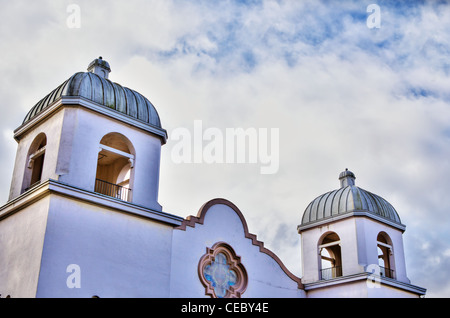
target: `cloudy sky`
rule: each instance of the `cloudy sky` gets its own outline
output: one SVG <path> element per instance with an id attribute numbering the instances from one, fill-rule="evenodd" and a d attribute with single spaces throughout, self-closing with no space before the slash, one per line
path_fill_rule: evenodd
<path id="1" fill-rule="evenodd" d="M 180 127 L 194 133 L 194 121 L 201 121 L 203 129 L 215 128 L 224 133 L 227 128 L 279 130 L 279 169 L 274 174 L 261 174 L 261 163 L 175 163 L 172 150 L 178 141 L 172 139 L 163 147 L 160 184 L 160 202 L 166 212 L 182 216 L 195 215 L 202 204 L 216 197 L 223 197 L 235 203 L 246 217 L 250 231 L 276 253 L 293 273 L 301 276 L 300 255 L 300 239 L 296 229 L 307 206 L 315 197 L 339 187 L 338 174 L 346 168 L 355 173 L 357 185 L 383 197 L 394 205 L 407 229 L 404 235 L 408 275 L 413 284 L 427 288 L 429 297 L 450 297 L 450 279 L 447 273 L 450 266 L 450 180 L 450 4 L 443 1 L 386 1 L 202 0 L 54 1 L 0 0 L 0 130 L 0 201 L 6 203 L 17 145 L 12 136 L 30 108 L 48 93 L 76 72 L 85 70 L 91 61 L 101 55 L 112 67 L 110 79 L 144 94 L 156 107 L 169 136 Z M 379 7 L 379 20 L 372 20 L 374 11 L 367 10 L 372 3 Z"/>

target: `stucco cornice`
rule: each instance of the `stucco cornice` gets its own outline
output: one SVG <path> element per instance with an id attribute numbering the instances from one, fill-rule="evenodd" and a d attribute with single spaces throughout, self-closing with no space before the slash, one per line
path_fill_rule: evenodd
<path id="1" fill-rule="evenodd" d="M 341 285 L 347 283 L 351 283 L 359 281 L 370 282 L 374 279 L 374 275 L 372 273 L 364 272 L 362 273 L 338 277 L 328 280 L 322 280 L 311 283 L 305 284 L 304 287 L 306 291 L 322 288 L 325 288 L 337 285 Z M 424 295 L 426 293 L 426 289 L 413 285 L 395 280 L 390 278 L 377 276 L 378 284 L 389 286 L 400 289 L 420 295 Z"/>
<path id="2" fill-rule="evenodd" d="M 175 226 L 179 226 L 182 222 L 183 218 L 167 213 L 150 209 L 134 204 L 100 194 L 75 187 L 50 179 L 25 192 L 16 198 L 8 202 L 0 208 L 0 220 L 9 216 L 15 213 L 48 195 L 55 194 L 64 196 L 83 201 L 87 203 L 99 205 L 117 211 L 131 214 Z"/>

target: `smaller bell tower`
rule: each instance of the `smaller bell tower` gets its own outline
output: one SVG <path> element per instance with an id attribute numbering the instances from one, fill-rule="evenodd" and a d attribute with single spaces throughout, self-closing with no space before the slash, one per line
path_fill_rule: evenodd
<path id="1" fill-rule="evenodd" d="M 301 223 L 298 227 L 298 231 L 301 236 L 302 248 L 303 273 L 302 280 L 309 297 L 387 297 L 408 296 L 415 297 L 425 294 L 425 289 L 411 285 L 407 276 L 403 243 L 403 234 L 406 228 L 401 222 L 398 213 L 390 203 L 381 197 L 356 186 L 354 173 L 347 169 L 339 175 L 340 188 L 326 193 L 313 200 L 304 211 Z"/>

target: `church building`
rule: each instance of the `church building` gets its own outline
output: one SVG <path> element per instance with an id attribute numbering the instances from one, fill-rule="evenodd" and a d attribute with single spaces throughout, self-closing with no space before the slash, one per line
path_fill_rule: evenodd
<path id="1" fill-rule="evenodd" d="M 388 201 L 355 185 L 355 175 L 347 169 L 339 175 L 340 187 L 316 198 L 306 208 L 297 229 L 301 239 L 302 277 L 295 276 L 273 252 L 266 248 L 248 228 L 244 213 L 230 201 L 220 198 L 205 203 L 195 216 L 185 218 L 165 212 L 158 201 L 161 149 L 168 137 L 154 106 L 147 98 L 137 92 L 109 80 L 110 65 L 100 57 L 91 62 L 86 72 L 77 72 L 33 106 L 13 135 L 18 144 L 8 201 L 0 209 L 0 297 L 25 298 L 75 297 L 86 298 L 144 297 L 149 298 L 238 298 L 243 297 L 266 298 L 355 297 L 419 297 L 425 295 L 426 289 L 411 284 L 407 276 L 403 241 L 404 225 L 395 209 Z"/>

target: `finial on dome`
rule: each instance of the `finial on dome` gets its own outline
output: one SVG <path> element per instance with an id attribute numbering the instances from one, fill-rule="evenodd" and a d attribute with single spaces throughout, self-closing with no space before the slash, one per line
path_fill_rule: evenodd
<path id="1" fill-rule="evenodd" d="M 96 59 L 90 63 L 87 70 L 90 72 L 100 76 L 106 79 L 108 79 L 111 69 L 109 63 L 103 59 L 101 55 L 98 59 Z"/>
<path id="2" fill-rule="evenodd" d="M 349 171 L 346 167 L 345 171 L 341 172 L 339 176 L 340 184 L 341 184 L 341 188 L 348 186 L 352 186 L 355 185 L 355 180 L 356 178 L 353 172 Z"/>

